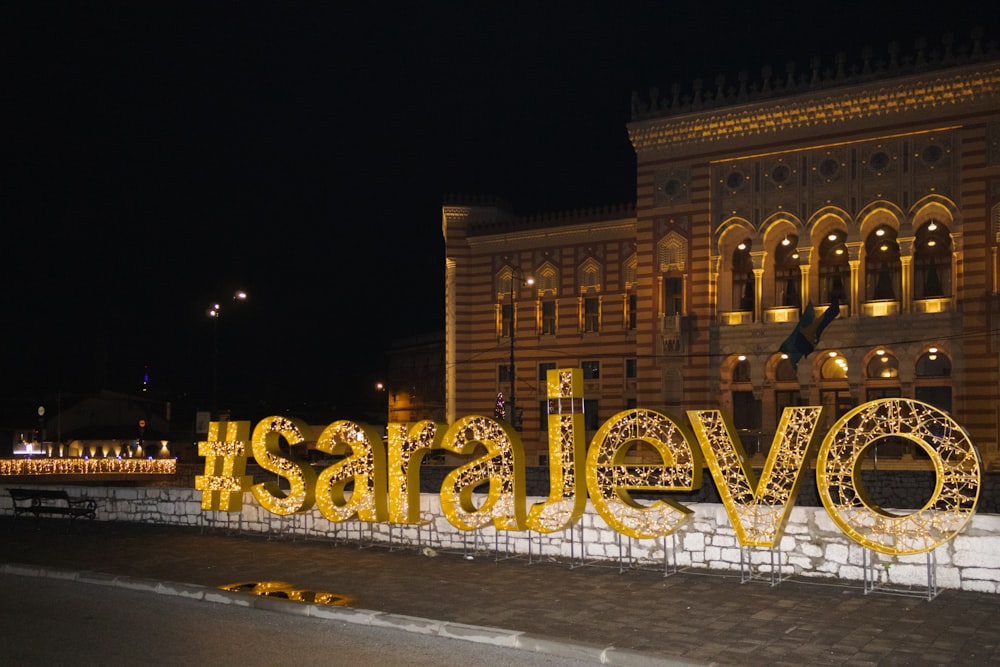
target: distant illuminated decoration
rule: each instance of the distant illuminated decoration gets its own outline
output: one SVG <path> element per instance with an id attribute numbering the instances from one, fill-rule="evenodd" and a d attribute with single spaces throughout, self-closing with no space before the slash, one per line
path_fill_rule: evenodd
<path id="1" fill-rule="evenodd" d="M 79 475 L 102 474 L 176 474 L 176 459 L 134 458 L 116 458 L 112 457 L 102 458 L 46 458 L 29 459 L 0 459 L 0 476 L 13 475 Z"/>
<path id="2" fill-rule="evenodd" d="M 701 484 L 702 463 L 700 453 L 680 427 L 667 417 L 654 411 L 634 409 L 617 414 L 605 423 L 593 439 L 587 459 L 587 488 L 595 510 L 615 530 L 634 538 L 654 538 L 670 534 L 690 515 L 690 510 L 673 500 L 657 500 L 647 507 L 630 497 L 629 490 L 662 491 L 687 491 L 699 488 Z M 665 465 L 627 465 L 626 459 L 630 446 L 640 442 L 651 446 L 657 451 Z"/>
<path id="3" fill-rule="evenodd" d="M 886 554 L 905 555 L 930 551 L 951 539 L 973 515 L 978 499 L 981 477 L 979 455 L 963 428 L 935 406 L 909 399 L 891 398 L 869 402 L 852 410 L 839 419 L 823 441 L 817 460 L 817 481 L 821 500 L 835 523 L 850 537 L 863 546 Z M 861 475 L 861 459 L 866 449 L 887 437 L 899 437 L 914 443 L 930 456 L 937 476 L 934 493 L 921 510 L 903 515 L 895 514 L 874 504 L 866 492 Z"/>

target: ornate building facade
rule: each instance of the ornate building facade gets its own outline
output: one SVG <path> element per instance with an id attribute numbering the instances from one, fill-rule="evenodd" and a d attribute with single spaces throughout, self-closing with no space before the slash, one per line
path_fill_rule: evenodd
<path id="1" fill-rule="evenodd" d="M 629 207 L 520 218 L 499 204 L 445 204 L 442 217 L 446 248 L 446 397 L 448 421 L 470 414 L 491 414 L 500 394 L 513 408 L 508 416 L 522 434 L 530 465 L 547 463 L 545 370 L 578 366 L 584 371 L 588 438 L 609 417 L 632 406 L 658 410 L 685 424 L 684 409 L 718 408 L 731 414 L 749 455 L 764 457 L 784 406 L 825 405 L 827 425 L 856 405 L 881 397 L 910 397 L 942 407 L 967 429 L 988 465 L 1000 463 L 1000 338 L 1000 53 L 976 43 L 963 50 L 946 41 L 942 51 L 903 58 L 892 48 L 887 62 L 865 61 L 850 71 L 841 57 L 832 70 L 776 77 L 766 68 L 759 83 L 705 90 L 697 84 L 689 95 L 635 97 L 628 132 L 637 157 L 636 205 Z M 836 300 L 841 310 L 812 353 L 794 365 L 779 349 L 809 303 L 819 317 Z M 888 467 L 925 467 L 920 447 L 905 441 L 885 441 L 874 454 Z"/>

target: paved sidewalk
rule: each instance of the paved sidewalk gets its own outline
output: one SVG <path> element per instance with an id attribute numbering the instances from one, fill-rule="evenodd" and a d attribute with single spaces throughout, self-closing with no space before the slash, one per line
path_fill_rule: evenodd
<path id="1" fill-rule="evenodd" d="M 943 590 L 935 599 L 884 594 L 865 595 L 860 584 L 790 580 L 773 587 L 763 583 L 740 584 L 738 576 L 685 571 L 665 577 L 663 572 L 595 566 L 572 568 L 564 561 L 499 560 L 483 552 L 471 560 L 447 552 L 428 557 L 412 549 L 400 550 L 307 540 L 275 539 L 175 527 L 79 521 L 69 530 L 66 521 L 0 518 L 0 564 L 4 573 L 80 572 L 215 587 L 236 582 L 282 580 L 305 589 L 351 596 L 355 609 L 524 633 L 535 650 L 599 659 L 614 664 L 817 665 L 1000 665 L 1000 595 Z M 84 576 L 114 584 L 126 580 Z"/>

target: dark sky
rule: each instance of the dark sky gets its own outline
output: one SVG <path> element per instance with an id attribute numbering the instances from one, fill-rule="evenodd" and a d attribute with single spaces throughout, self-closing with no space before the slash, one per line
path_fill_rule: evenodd
<path id="1" fill-rule="evenodd" d="M 108 389 L 136 393 L 148 365 L 151 395 L 173 401 L 185 420 L 210 403 L 213 324 L 205 310 L 214 299 L 224 301 L 219 322 L 219 407 L 234 406 L 248 419 L 271 411 L 333 421 L 369 407 L 390 341 L 443 329 L 444 290 L 440 206 L 445 194 L 496 194 L 523 214 L 633 201 L 635 158 L 627 137 L 631 92 L 681 85 L 749 70 L 755 80 L 764 64 L 782 73 L 788 59 L 805 69 L 813 55 L 830 65 L 839 50 L 857 62 L 864 44 L 882 56 L 894 38 L 908 50 L 921 34 L 935 47 L 949 30 L 964 42 L 972 26 L 985 25 L 988 38 L 1000 38 L 996 15 L 984 2 L 933 4 L 935 16 L 911 2 L 905 15 L 887 3 L 832 3 L 801 6 L 695 2 L 490 2 L 362 3 L 146 2 L 30 3 L 4 11 L 4 144 L 3 219 L 6 277 L 0 292 L 5 318 L 0 413 L 8 423 L 54 397 Z M 237 287 L 251 294 L 245 304 L 226 302 Z"/>

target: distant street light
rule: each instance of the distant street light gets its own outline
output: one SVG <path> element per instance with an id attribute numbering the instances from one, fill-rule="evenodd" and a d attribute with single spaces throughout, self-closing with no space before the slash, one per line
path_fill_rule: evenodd
<path id="1" fill-rule="evenodd" d="M 221 303 L 212 303 L 208 309 L 207 314 L 213 321 L 213 349 L 212 372 L 212 418 L 218 418 L 218 405 L 217 407 L 218 393 L 219 357 L 218 334 L 218 324 L 221 314 Z M 232 298 L 232 302 L 241 302 L 246 300 L 248 295 L 245 291 L 240 290 L 235 292 Z"/>
<path id="2" fill-rule="evenodd" d="M 510 318 L 510 347 L 509 370 L 510 382 L 509 413 L 508 418 L 513 428 L 520 429 L 520 421 L 516 416 L 516 402 L 515 395 L 516 391 L 515 350 L 516 308 L 516 291 L 519 286 L 534 284 L 534 278 L 526 277 L 518 267 L 512 267 L 510 286 L 511 309 Z"/>

